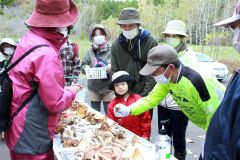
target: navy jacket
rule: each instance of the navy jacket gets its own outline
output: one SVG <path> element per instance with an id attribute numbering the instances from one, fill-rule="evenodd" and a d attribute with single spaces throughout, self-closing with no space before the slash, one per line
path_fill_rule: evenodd
<path id="1" fill-rule="evenodd" d="M 206 137 L 204 148 L 204 160 L 240 160 L 240 69 L 235 71 L 232 79 L 229 83 L 223 100 L 219 107 L 215 113 L 210 123 Z"/>

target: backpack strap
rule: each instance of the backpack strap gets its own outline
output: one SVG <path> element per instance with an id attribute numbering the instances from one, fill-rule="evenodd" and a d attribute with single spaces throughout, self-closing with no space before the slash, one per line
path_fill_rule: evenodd
<path id="1" fill-rule="evenodd" d="M 4 69 L 6 69 L 9 65 L 13 57 L 13 53 L 8 60 L 6 62 L 4 66 Z"/>
<path id="2" fill-rule="evenodd" d="M 34 97 L 38 90 L 38 86 L 37 85 L 34 81 L 30 81 L 31 87 L 33 88 L 29 97 L 27 97 L 24 101 L 17 109 L 13 114 L 11 117 L 9 122 L 8 123 L 9 127 L 10 126 L 12 122 L 14 117 L 19 113 L 30 100 Z"/>
<path id="3" fill-rule="evenodd" d="M 3 71 L 1 74 L 5 74 L 6 73 L 16 66 L 19 62 L 32 52 L 36 49 L 44 46 L 48 47 L 48 45 L 44 44 L 40 45 L 35 46 L 29 50 L 18 59 Z"/>
<path id="4" fill-rule="evenodd" d="M 31 86 L 33 89 L 29 97 L 24 100 L 24 101 L 13 114 L 10 119 L 9 123 L 7 124 L 10 126 L 13 120 L 13 119 L 24 107 L 34 96 L 37 93 L 38 87 L 35 83 L 34 81 L 30 81 Z M 36 49 L 44 46 L 48 47 L 48 45 L 44 44 L 40 45 L 35 46 L 29 50 L 17 60 L 4 71 L 5 73 L 12 69 L 14 67 L 23 59 L 32 52 Z"/>

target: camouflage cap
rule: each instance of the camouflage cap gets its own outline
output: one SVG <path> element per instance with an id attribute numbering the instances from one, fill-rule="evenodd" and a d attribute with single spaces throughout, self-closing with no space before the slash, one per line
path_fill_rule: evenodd
<path id="1" fill-rule="evenodd" d="M 135 8 L 125 8 L 123 9 L 122 9 L 119 16 L 119 20 L 118 20 L 117 24 L 141 24 L 139 11 Z"/>

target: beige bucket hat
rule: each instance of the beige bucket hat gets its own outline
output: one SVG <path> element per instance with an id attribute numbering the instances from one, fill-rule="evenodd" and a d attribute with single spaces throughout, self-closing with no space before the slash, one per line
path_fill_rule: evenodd
<path id="1" fill-rule="evenodd" d="M 168 34 L 181 35 L 187 37 L 189 36 L 186 33 L 186 26 L 184 22 L 179 20 L 172 20 L 168 22 L 166 26 L 165 31 L 162 32 L 162 34 Z"/>

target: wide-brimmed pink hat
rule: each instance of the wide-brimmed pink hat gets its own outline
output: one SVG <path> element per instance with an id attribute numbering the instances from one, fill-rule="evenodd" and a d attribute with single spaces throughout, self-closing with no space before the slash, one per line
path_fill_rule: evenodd
<path id="1" fill-rule="evenodd" d="M 227 27 L 228 25 L 237 21 L 240 21 L 240 0 L 239 0 L 234 10 L 232 17 L 230 17 L 226 19 L 214 24 L 214 26 L 223 26 Z"/>
<path id="2" fill-rule="evenodd" d="M 73 25 L 77 20 L 78 18 L 78 10 L 76 6 L 72 0 L 36 0 L 35 8 L 32 14 L 28 19 L 26 22 L 27 25 L 35 27 L 65 27 Z"/>

